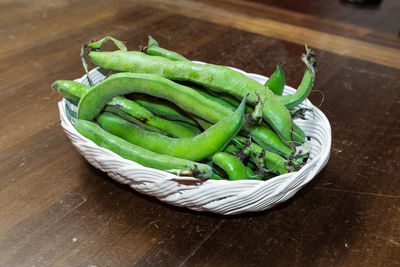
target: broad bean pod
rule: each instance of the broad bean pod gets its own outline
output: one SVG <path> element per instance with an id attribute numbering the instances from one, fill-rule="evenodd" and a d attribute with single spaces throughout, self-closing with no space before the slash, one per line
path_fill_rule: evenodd
<path id="1" fill-rule="evenodd" d="M 315 64 L 316 64 L 314 52 L 306 46 L 306 55 L 302 55 L 302 59 L 307 68 L 302 81 L 295 94 L 282 96 L 285 84 L 285 75 L 279 63 L 274 73 L 272 74 L 264 85 L 275 94 L 281 103 L 288 107 L 294 107 L 306 99 L 312 88 L 315 77 Z M 235 98 L 229 95 L 223 94 L 217 95 L 207 94 L 210 93 L 202 89 L 198 89 L 202 95 L 226 107 L 232 109 L 224 103 L 232 104 L 233 108 L 238 106 L 240 102 Z M 306 137 L 304 131 L 293 122 L 292 136 L 295 143 L 298 144 L 304 143 Z M 174 61 L 179 60 L 180 57 L 172 56 L 177 53 L 164 49 L 165 50 L 170 52 L 173 54 L 166 53 L 160 54 L 158 55 Z M 246 107 L 246 113 L 251 113 L 254 111 L 250 108 Z M 159 48 L 159 44 L 153 39 L 154 40 Z"/>
<path id="2" fill-rule="evenodd" d="M 287 161 L 282 157 L 277 154 L 264 150 L 264 152 L 262 147 L 253 142 L 251 142 L 250 147 L 250 158 L 254 164 L 257 160 L 256 157 L 257 155 L 264 154 L 263 156 L 263 160 L 265 163 L 264 167 L 268 168 L 268 169 L 279 173 L 280 174 L 284 174 L 289 172 L 289 166 L 287 165 Z M 246 142 L 246 138 L 241 136 L 236 136 L 234 139 L 235 142 L 245 143 Z"/>
<path id="3" fill-rule="evenodd" d="M 236 157 L 228 153 L 224 152 L 219 152 L 215 154 L 214 154 L 212 158 L 212 162 L 225 171 L 229 178 L 229 180 L 242 180 L 246 179 L 246 172 L 245 167 L 241 161 Z"/>
<path id="4" fill-rule="evenodd" d="M 95 118 L 109 101 L 115 96 L 136 93 L 142 93 L 165 99 L 174 103 L 179 107 L 186 111 L 214 122 L 221 120 L 232 113 L 232 112 L 210 100 L 203 97 L 192 89 L 178 84 L 172 81 L 157 75 L 140 73 L 118 73 L 110 76 L 106 79 L 93 87 L 81 97 L 78 107 L 78 118 L 81 119 L 91 120 Z"/>
<path id="5" fill-rule="evenodd" d="M 163 119 L 156 116 L 146 109 L 135 102 L 122 97 L 116 96 L 107 103 L 106 110 L 115 113 L 124 118 L 139 125 L 147 130 L 160 132 L 175 137 L 187 137 L 196 135 L 197 132 L 191 130 L 178 124 Z M 74 81 L 64 80 L 58 80 L 52 84 L 52 88 L 60 93 L 64 97 L 76 105 L 78 105 L 79 101 L 83 94 L 90 90 L 89 86 Z"/>
<path id="6" fill-rule="evenodd" d="M 195 137 L 177 138 L 170 138 L 161 134 L 147 131 L 113 114 L 107 112 L 100 114 L 97 118 L 97 122 L 107 131 L 122 138 L 127 141 L 158 153 L 170 155 L 175 157 L 193 160 L 202 160 L 217 152 L 222 150 L 239 131 L 243 123 L 243 115 L 245 102 L 244 100 L 236 111 Z"/>
<path id="7" fill-rule="evenodd" d="M 315 56 L 313 51 L 306 46 L 306 55 L 302 54 L 302 61 L 306 64 L 306 69 L 301 82 L 296 91 L 296 93 L 288 95 L 282 96 L 277 96 L 277 99 L 288 108 L 292 108 L 296 106 L 306 99 L 311 91 L 314 83 L 315 77 L 315 71 L 316 61 Z"/>
<path id="8" fill-rule="evenodd" d="M 260 142 L 264 148 L 275 152 L 279 152 L 288 155 L 292 152 L 292 149 L 287 146 L 276 134 L 275 132 L 266 125 L 262 124 L 263 125 L 253 126 L 249 125 L 244 128 L 250 133 L 256 142 Z M 191 87 L 203 96 L 225 107 L 230 110 L 235 110 L 240 103 L 236 100 L 231 104 L 207 91 L 203 89 Z M 304 132 L 297 124 L 293 122 L 293 128 L 292 132 L 294 143 L 299 144 L 304 143 L 306 137 Z M 247 106 L 246 107 L 246 113 L 252 113 L 253 109 Z M 195 118 L 195 119 L 202 127 L 207 125 L 202 122 Z"/>
<path id="9" fill-rule="evenodd" d="M 274 72 L 269 78 L 264 85 L 276 95 L 281 96 L 283 92 L 285 84 L 285 76 L 283 71 L 281 68 L 280 64 L 278 64 L 275 71 Z"/>
<path id="10" fill-rule="evenodd" d="M 192 89 L 178 84 L 165 78 L 155 75 L 149 74 L 127 73 L 117 73 L 109 77 L 105 80 L 93 87 L 83 95 L 79 103 L 78 118 L 90 120 L 97 116 L 109 100 L 114 96 L 136 92 L 143 93 L 166 99 L 174 103 L 187 112 L 192 113 L 211 122 L 215 123 L 224 118 L 232 113 L 231 111 L 210 100 L 205 98 Z M 258 136 L 262 139 L 274 132 L 261 127 L 257 127 L 251 130 L 252 136 Z M 279 141 L 283 148 L 281 149 L 285 154 L 290 155 L 291 148 L 287 146 L 278 138 L 274 141 L 279 149 Z M 246 131 L 248 127 L 244 127 Z"/>
<path id="11" fill-rule="evenodd" d="M 281 67 L 281 64 L 278 64 L 274 73 L 272 74 L 264 85 L 276 95 L 278 96 L 278 100 L 286 106 L 293 107 L 302 102 L 309 94 L 313 85 L 315 77 L 315 67 L 316 63 L 313 51 L 306 46 L 306 54 L 301 57 L 307 68 L 302 81 L 295 94 L 285 96 L 281 97 L 285 86 L 285 75 Z M 238 106 L 240 102 L 235 98 L 229 95 L 223 94 L 217 95 L 203 89 L 193 88 L 204 96 L 230 109 Z M 293 124 L 293 140 L 297 143 L 303 143 L 305 140 L 305 135 L 301 128 L 294 123 Z M 182 60 L 188 60 L 181 55 L 169 50 L 162 49 L 167 52 L 157 54 L 171 60 L 178 61 L 181 56 Z M 154 43 L 159 47 L 159 43 L 149 36 L 149 46 Z M 250 108 L 246 107 L 246 113 L 251 113 L 254 111 Z M 234 107 L 224 104 L 226 103 L 230 104 Z M 152 55 L 150 52 L 146 54 Z"/>
<path id="12" fill-rule="evenodd" d="M 288 159 L 292 154 L 293 150 L 284 143 L 282 141 L 276 134 L 275 132 L 265 125 L 255 126 L 244 125 L 243 129 L 241 134 L 248 135 L 254 139 L 260 146 L 268 151 L 278 154 Z M 205 130 L 212 126 L 213 124 L 197 116 L 193 116 L 193 119 Z"/>
<path id="13" fill-rule="evenodd" d="M 101 147 L 108 149 L 126 159 L 134 161 L 146 167 L 148 167 L 166 171 L 181 176 L 189 176 L 201 178 L 209 178 L 212 174 L 212 170 L 210 166 L 192 161 L 173 157 L 168 155 L 159 154 L 148 150 L 130 143 L 116 136 L 109 133 L 93 122 L 82 120 L 78 120 L 75 126 L 78 132 Z"/>
<path id="14" fill-rule="evenodd" d="M 196 122 L 190 118 L 191 117 L 178 107 L 172 103 L 163 99 L 156 98 L 148 95 L 134 93 L 134 94 L 127 95 L 127 98 L 132 100 L 136 102 L 158 116 L 169 120 L 176 121 L 181 121 L 192 125 L 197 126 Z"/>
<path id="15" fill-rule="evenodd" d="M 156 74 L 174 80 L 188 81 L 196 83 L 219 92 L 225 92 L 231 94 L 240 99 L 247 95 L 249 103 L 255 104 L 260 96 L 263 102 L 263 117 L 282 139 L 290 145 L 294 146 L 292 142 L 292 120 L 289 111 L 276 99 L 274 94 L 269 90 L 265 90 L 264 86 L 240 73 L 233 70 L 227 67 L 210 64 L 197 64 L 190 61 L 173 61 L 162 57 L 154 56 L 150 56 L 140 52 L 119 50 L 121 51 L 107 52 L 91 51 L 88 55 L 91 61 L 96 65 L 106 69 L 117 71 L 126 71 L 138 73 L 147 73 Z M 88 44 L 87 47 L 100 48 L 96 43 L 96 46 Z"/>
<path id="16" fill-rule="evenodd" d="M 282 96 L 285 84 L 285 75 L 279 63 L 274 73 L 272 74 L 264 85 L 276 95 L 278 100 L 283 104 L 289 108 L 295 107 L 307 98 L 312 88 L 315 78 L 315 71 L 316 61 L 315 56 L 313 50 L 309 49 L 306 44 L 306 55 L 302 54 L 302 61 L 306 64 L 306 69 L 301 83 L 297 89 L 296 93 L 294 94 Z M 175 52 L 160 48 L 165 52 L 157 54 L 160 56 L 174 61 L 178 61 L 181 59 L 187 61 L 187 59 L 180 55 Z M 233 105 L 238 106 L 238 101 L 228 95 L 219 97 Z M 159 44 L 153 39 L 149 36 L 149 37 L 149 44 L 155 42 L 158 48 Z M 150 37 L 152 40 L 150 42 Z M 252 113 L 247 111 L 246 111 L 248 113 Z M 146 53 L 150 55 L 152 54 Z"/>
<path id="17" fill-rule="evenodd" d="M 170 60 L 177 61 L 187 61 L 188 59 L 177 53 L 160 47 L 157 41 L 150 36 L 149 35 L 148 45 L 142 49 L 142 52 L 144 52 L 149 55 L 155 56 L 159 56 L 169 58 Z"/>

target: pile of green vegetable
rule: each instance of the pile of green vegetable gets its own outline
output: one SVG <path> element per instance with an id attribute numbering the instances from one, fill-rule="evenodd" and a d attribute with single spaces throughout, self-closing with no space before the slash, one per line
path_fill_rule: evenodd
<path id="1" fill-rule="evenodd" d="M 312 50 L 306 47 L 306 54 L 301 58 L 307 67 L 302 80 L 295 94 L 282 96 L 285 83 L 285 76 L 279 64 L 264 86 L 229 67 L 210 64 L 197 64 L 174 52 L 161 48 L 153 38 L 149 37 L 149 45 L 137 51 L 128 51 L 123 43 L 111 37 L 106 37 L 101 40 L 82 46 L 81 56 L 90 86 L 67 80 L 59 80 L 53 83 L 52 87 L 73 104 L 78 106 L 77 121 L 75 125 L 77 131 L 100 146 L 106 148 L 127 159 L 132 160 L 144 166 L 162 170 L 181 176 L 191 176 L 201 178 L 239 180 L 248 179 L 264 180 L 282 174 L 298 170 L 304 165 L 308 157 L 307 151 L 296 151 L 296 147 L 304 142 L 306 137 L 303 131 L 293 122 L 293 118 L 304 110 L 293 109 L 307 97 L 313 85 L 315 76 L 315 58 Z M 88 56 L 91 62 L 102 69 L 109 70 L 113 73 L 100 83 L 93 85 L 84 58 L 85 49 L 89 49 Z M 110 52 L 100 52 L 100 47 L 108 40 L 112 40 L 120 50 Z"/>

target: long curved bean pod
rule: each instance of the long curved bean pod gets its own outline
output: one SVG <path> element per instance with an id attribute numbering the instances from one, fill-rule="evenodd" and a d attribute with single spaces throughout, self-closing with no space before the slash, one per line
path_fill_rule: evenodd
<path id="1" fill-rule="evenodd" d="M 313 85 L 315 77 L 315 70 L 314 68 L 316 63 L 313 51 L 306 46 L 306 55 L 302 55 L 302 61 L 306 64 L 307 68 L 302 81 L 295 94 L 280 97 L 283 92 L 285 84 L 285 75 L 279 63 L 274 73 L 272 74 L 264 85 L 276 95 L 279 101 L 288 107 L 294 107 L 303 101 L 309 94 Z M 229 95 L 224 94 L 216 95 L 212 95 L 212 93 L 203 89 L 195 88 L 194 89 L 204 96 L 232 110 L 240 104 L 239 100 Z M 304 143 L 306 137 L 304 131 L 293 122 L 292 136 L 295 143 L 298 144 Z M 174 52 L 164 49 L 169 52 L 161 53 L 157 55 L 172 60 L 179 60 L 179 57 L 176 57 L 175 54 L 180 55 Z M 250 108 L 246 106 L 246 113 L 251 113 L 254 111 Z M 160 45 L 153 39 L 158 47 Z M 149 46 L 151 42 L 149 38 Z M 225 103 L 231 104 L 229 106 Z"/>
<path id="2" fill-rule="evenodd" d="M 107 103 L 106 110 L 114 113 L 130 121 L 135 123 L 148 130 L 160 132 L 173 137 L 187 137 L 196 135 L 196 132 L 173 122 L 157 117 L 149 111 L 133 101 L 117 96 L 112 99 Z M 89 86 L 74 81 L 64 80 L 58 80 L 52 84 L 52 88 L 56 90 L 64 97 L 73 103 L 77 105 L 80 99 L 84 93 L 91 89 Z"/>
<path id="3" fill-rule="evenodd" d="M 260 96 L 264 104 L 263 113 L 263 117 L 279 135 L 284 140 L 292 145 L 292 120 L 289 112 L 284 105 L 279 102 L 271 91 L 265 90 L 264 86 L 240 73 L 233 70 L 227 67 L 210 64 L 203 65 L 194 63 L 190 61 L 172 61 L 162 57 L 150 56 L 140 52 L 130 51 L 99 52 L 92 51 L 88 54 L 90 59 L 94 64 L 103 68 L 118 71 L 126 71 L 138 73 L 147 73 L 156 74 L 174 80 L 180 80 L 193 82 L 214 90 L 220 92 L 225 92 L 231 94 L 240 99 L 248 94 L 248 102 L 254 104 Z"/>
<path id="4" fill-rule="evenodd" d="M 192 132 L 195 133 L 194 135 L 200 134 L 202 132 L 202 128 L 198 125 L 194 126 L 193 124 L 190 124 L 186 122 L 180 121 L 174 121 L 174 123 L 186 128 L 187 129 Z"/>
<path id="5" fill-rule="evenodd" d="M 78 118 L 81 119 L 91 120 L 95 118 L 110 100 L 115 96 L 136 93 L 142 93 L 165 99 L 171 101 L 184 110 L 204 118 L 213 122 L 217 122 L 228 116 L 232 112 L 210 100 L 203 97 L 192 89 L 178 84 L 172 81 L 157 75 L 152 74 L 134 73 L 116 73 L 93 87 L 83 95 L 79 103 L 78 110 Z"/>
<path id="6" fill-rule="evenodd" d="M 242 180 L 246 179 L 246 172 L 245 167 L 241 161 L 236 157 L 228 153 L 224 152 L 217 152 L 212 158 L 212 162 L 224 170 L 227 174 L 229 178 L 229 180 Z"/>
<path id="7" fill-rule="evenodd" d="M 83 94 L 89 90 L 90 86 L 85 85 L 74 81 L 66 80 L 57 80 L 51 85 L 53 89 L 57 91 L 61 96 L 67 99 L 72 103 L 75 105 L 78 105 L 79 101 Z"/>
<path id="8" fill-rule="evenodd" d="M 174 52 L 160 47 L 157 41 L 150 36 L 149 37 L 148 46 L 144 47 L 142 51 L 149 55 L 156 56 L 160 56 L 168 58 L 171 60 L 176 61 L 187 61 L 188 59 L 179 54 Z"/>
<path id="9" fill-rule="evenodd" d="M 236 107 L 228 103 L 219 97 L 211 94 L 207 91 L 201 88 L 196 88 L 191 86 L 189 87 L 193 89 L 196 91 L 204 97 L 217 103 L 232 111 L 235 111 L 237 107 L 236 105 Z M 240 103 L 241 102 L 237 103 L 240 104 Z"/>
<path id="10" fill-rule="evenodd" d="M 256 127 L 252 126 L 245 127 L 248 129 L 255 129 L 249 133 L 254 132 L 254 139 L 260 141 L 262 140 L 262 144 L 268 145 L 263 148 L 269 149 L 268 147 L 272 148 L 275 152 L 277 151 L 286 153 L 288 156 L 292 150 L 283 142 L 279 138 L 274 131 L 271 130 L 267 125 L 261 125 Z M 233 104 L 230 104 L 220 97 L 216 96 L 204 89 L 191 87 L 203 96 L 225 107 L 230 110 L 235 110 L 240 103 L 240 102 L 236 105 L 237 102 L 233 102 Z M 296 144 L 302 144 L 305 140 L 305 134 L 302 130 L 297 124 L 293 122 L 293 127 L 292 131 L 293 139 Z M 202 127 L 207 125 L 202 121 L 198 118 L 194 118 Z M 246 107 L 246 113 L 253 113 L 253 109 L 247 106 Z M 261 138 L 258 133 L 263 134 L 265 138 Z"/>
<path id="11" fill-rule="evenodd" d="M 122 97 L 116 96 L 108 103 L 104 110 L 114 113 L 127 120 L 133 122 L 147 130 L 151 131 L 158 132 L 174 137 L 188 137 L 195 136 L 197 132 L 190 129 L 175 122 L 169 121 L 158 117 L 152 114 L 152 113 L 135 102 Z"/>
<path id="12" fill-rule="evenodd" d="M 196 122 L 189 117 L 184 111 L 180 110 L 177 106 L 170 102 L 163 99 L 156 98 L 148 95 L 134 93 L 134 94 L 127 95 L 127 99 L 128 98 L 136 102 L 158 116 L 169 120 L 186 122 L 195 126 Z"/>
<path id="13" fill-rule="evenodd" d="M 111 113 L 102 113 L 97 118 L 98 123 L 107 131 L 126 140 L 127 141 L 158 153 L 171 155 L 172 156 L 192 160 L 202 160 L 217 152 L 222 150 L 239 131 L 243 123 L 243 115 L 245 102 L 242 103 L 236 111 L 195 137 L 177 138 L 170 138 L 161 134 L 147 131 Z"/>
<path id="14" fill-rule="evenodd" d="M 78 118 L 93 119 L 100 112 L 108 101 L 114 96 L 136 92 L 144 93 L 166 99 L 174 102 L 184 110 L 194 114 L 207 120 L 215 123 L 224 118 L 233 112 L 219 105 L 214 102 L 203 97 L 192 89 L 175 83 L 167 79 L 151 74 L 119 73 L 111 76 L 102 82 L 92 88 L 87 92 L 82 97 L 79 103 Z M 267 132 L 261 127 L 256 127 L 256 130 L 252 129 L 252 136 L 259 137 L 259 139 L 265 139 L 272 131 Z M 287 147 L 278 137 L 274 142 L 279 146 L 282 144 L 286 147 L 282 149 L 284 154 L 290 155 L 291 148 Z"/>
<path id="15" fill-rule="evenodd" d="M 307 98 L 312 88 L 315 78 L 315 69 L 316 61 L 315 56 L 313 51 L 306 46 L 306 55 L 302 54 L 302 60 L 306 65 L 306 70 L 302 81 L 295 94 L 290 95 L 282 96 L 285 84 L 285 77 L 284 73 L 279 63 L 274 73 L 272 74 L 264 85 L 276 95 L 278 100 L 287 107 L 290 108 L 296 106 Z M 182 60 L 188 60 L 175 52 L 161 48 L 164 52 L 156 55 L 175 61 L 181 60 L 179 58 L 183 58 Z M 236 107 L 239 105 L 240 101 L 228 95 L 221 95 L 220 98 L 231 104 Z M 155 42 L 157 47 L 160 45 L 153 39 L 151 42 L 149 38 L 149 44 Z M 295 140 L 293 141 L 299 142 L 299 140 Z M 248 113 L 252 113 L 247 111 L 246 111 Z M 121 49 L 125 51 L 127 50 Z M 150 53 L 146 53 L 150 55 Z"/>
<path id="16" fill-rule="evenodd" d="M 248 135 L 253 138 L 255 142 L 268 151 L 279 154 L 285 158 L 289 158 L 292 154 L 293 150 L 289 147 L 278 137 L 274 131 L 267 126 L 263 125 L 255 126 L 244 125 L 243 131 L 242 129 L 243 134 Z M 212 126 L 213 124 L 197 116 L 192 115 L 195 121 L 205 130 Z"/>
<path id="17" fill-rule="evenodd" d="M 162 170 L 183 176 L 190 176 L 202 178 L 209 178 L 212 174 L 212 170 L 208 165 L 195 162 L 188 160 L 176 158 L 168 155 L 164 155 L 156 153 L 130 143 L 118 137 L 107 132 L 95 123 L 84 120 L 78 120 L 75 126 L 78 132 L 98 145 L 102 147 L 110 150 L 124 158 L 134 161 L 146 167 Z"/>
<path id="18" fill-rule="evenodd" d="M 302 60 L 306 66 L 306 70 L 304 74 L 303 78 L 299 86 L 294 94 L 283 96 L 277 96 L 278 100 L 287 107 L 290 108 L 295 107 L 307 98 L 313 86 L 315 78 L 315 68 L 316 62 L 314 52 L 306 46 L 306 55 L 302 54 Z"/>

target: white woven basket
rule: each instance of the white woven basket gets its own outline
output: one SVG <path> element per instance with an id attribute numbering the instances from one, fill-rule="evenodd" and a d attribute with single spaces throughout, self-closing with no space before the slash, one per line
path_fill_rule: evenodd
<path id="1" fill-rule="evenodd" d="M 248 180 L 235 181 L 215 180 L 201 180 L 190 177 L 179 177 L 163 171 L 145 167 L 132 161 L 127 160 L 112 152 L 97 145 L 77 132 L 73 126 L 74 120 L 69 113 L 76 112 L 77 108 L 64 99 L 58 103 L 60 114 L 61 124 L 65 132 L 79 153 L 83 155 L 90 164 L 106 173 L 115 180 L 124 184 L 128 184 L 134 189 L 142 193 L 153 196 L 164 202 L 198 211 L 207 211 L 225 215 L 240 214 L 238 213 L 261 211 L 272 207 L 290 198 L 314 177 L 326 164 L 329 158 L 331 146 L 331 128 L 328 120 L 324 114 L 307 100 L 298 107 L 312 108 L 313 112 L 307 112 L 305 120 L 296 120 L 297 123 L 311 139 L 305 143 L 311 149 L 310 158 L 305 166 L 298 171 L 278 176 L 266 181 Z M 97 68 L 89 72 L 95 84 L 101 82 L 105 77 Z M 245 72 L 231 68 L 263 84 L 268 78 L 260 75 Z M 296 92 L 293 88 L 286 86 L 284 94 Z M 87 84 L 86 75 L 76 81 Z"/>

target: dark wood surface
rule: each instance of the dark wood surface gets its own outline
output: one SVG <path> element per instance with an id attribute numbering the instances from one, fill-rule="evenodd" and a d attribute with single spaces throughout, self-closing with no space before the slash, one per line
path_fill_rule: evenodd
<path id="1" fill-rule="evenodd" d="M 362 7 L 345 4 L 341 1 L 238 1 L 230 0 L 174 1 L 160 0 L 138 1 L 44 1 L 3 1 L 0 6 L 0 266 L 310 266 L 400 266 L 400 54 L 399 21 L 400 3 L 396 0 L 383 0 L 379 6 Z M 56 79 L 73 79 L 83 75 L 79 54 L 80 46 L 88 41 L 110 35 L 122 40 L 133 50 L 146 43 L 149 33 L 165 47 L 174 50 L 192 59 L 232 66 L 251 72 L 270 75 L 278 62 L 283 62 L 288 84 L 294 87 L 300 82 L 303 65 L 299 59 L 305 42 L 314 48 L 318 59 L 318 72 L 314 90 L 310 96 L 311 101 L 320 107 L 331 121 L 333 141 L 330 161 L 321 173 L 289 201 L 264 212 L 227 217 L 195 212 L 165 204 L 153 198 L 135 192 L 128 187 L 117 183 L 87 163 L 74 149 L 60 127 L 57 103 L 61 98 L 49 86 Z"/>

